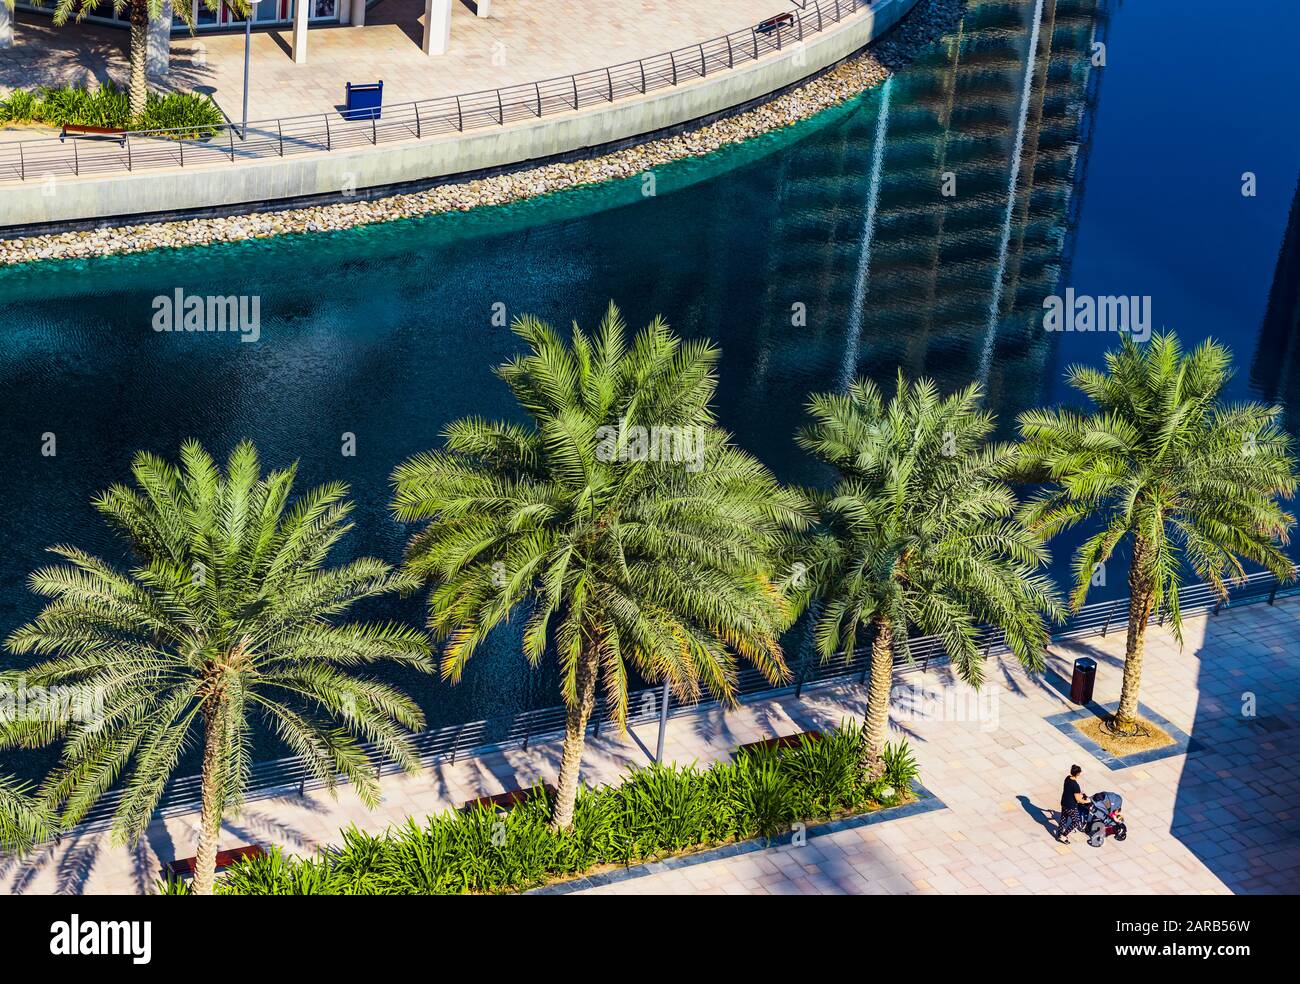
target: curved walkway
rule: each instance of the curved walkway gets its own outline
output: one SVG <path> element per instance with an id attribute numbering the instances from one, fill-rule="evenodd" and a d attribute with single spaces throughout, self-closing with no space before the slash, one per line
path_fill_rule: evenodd
<path id="1" fill-rule="evenodd" d="M 446 55 L 429 57 L 420 50 L 424 0 L 382 0 L 368 12 L 366 26 L 312 26 L 307 64 L 295 65 L 290 55 L 291 31 L 286 28 L 253 34 L 249 112 L 251 120 L 298 116 L 332 110 L 344 99 L 344 82 L 384 80 L 386 105 L 545 80 L 629 61 L 703 41 L 749 26 L 775 13 L 800 9 L 789 0 L 710 0 L 706 3 L 668 0 L 495 0 L 488 18 L 479 18 L 460 0 L 453 2 L 452 43 Z M 82 82 L 93 85 L 109 79 L 126 84 L 126 31 L 98 25 L 53 26 L 47 17 L 19 10 L 15 46 L 0 56 L 0 95 L 14 87 Z M 171 74 L 156 83 L 162 88 L 209 91 L 228 117 L 237 122 L 241 115 L 244 38 L 242 33 L 175 35 L 171 45 Z M 0 139 L 15 139 L 16 130 L 0 130 Z"/>
<path id="2" fill-rule="evenodd" d="M 910 741 L 925 784 L 949 808 L 817 838 L 801 848 L 779 848 L 633 880 L 593 891 L 675 893 L 1113 893 L 1217 894 L 1300 890 L 1300 668 L 1300 597 L 1186 620 L 1182 651 L 1166 627 L 1149 630 L 1142 700 L 1193 737 L 1193 751 L 1112 772 L 1046 720 L 1072 706 L 1042 678 L 1033 678 L 1003 659 L 978 697 L 953 684 L 945 670 L 900 674 L 891 710 L 892 726 Z M 340 829 L 352 823 L 371 831 L 556 775 L 560 747 L 547 743 L 382 779 L 382 805 L 368 812 L 348 788 L 335 799 L 322 792 L 255 801 L 223 827 L 222 848 L 255 841 L 301 852 L 338 841 Z M 0 863 L 0 893 L 136 893 L 152 887 L 161 860 L 194 855 L 198 827 L 195 813 L 156 822 L 136 849 L 111 846 L 106 833 L 73 835 L 25 862 Z M 864 690 L 845 684 L 793 696 L 671 719 L 664 758 L 681 763 L 723 760 L 737 744 L 862 716 Z M 1053 842 L 1047 820 L 1059 798 L 1062 777 L 1071 762 L 1083 764 L 1085 790 L 1113 789 L 1124 795 L 1130 838 L 1093 850 L 1077 835 L 1068 847 Z M 585 782 L 608 782 L 651 759 L 658 726 L 649 724 L 589 742 L 582 762 Z M 1097 700 L 1117 697 L 1124 635 L 1118 631 L 1103 639 L 1054 645 L 1050 665 L 1061 676 L 1084 651 L 1099 663 Z M 1242 716 L 1241 694 L 1255 694 L 1257 717 Z"/>
<path id="3" fill-rule="evenodd" d="M 248 206 L 253 203 L 355 194 L 358 190 L 390 187 L 583 153 L 721 114 L 799 82 L 877 39 L 913 8 L 914 0 L 812 0 L 774 31 L 760 33 L 750 26 L 724 37 L 571 77 L 407 104 L 386 102 L 382 120 L 341 120 L 335 110 L 298 118 L 252 121 L 246 134 L 229 125 L 210 139 L 171 141 L 143 134 L 128 134 L 119 142 L 45 139 L 0 145 L 0 203 L 8 228 L 143 216 Z"/>

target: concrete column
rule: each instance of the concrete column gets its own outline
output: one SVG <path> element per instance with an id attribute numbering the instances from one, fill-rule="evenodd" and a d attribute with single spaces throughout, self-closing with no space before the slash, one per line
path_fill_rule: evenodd
<path id="1" fill-rule="evenodd" d="M 308 17 L 313 0 L 295 0 L 294 4 L 293 25 L 293 60 L 295 64 L 304 64 L 307 59 L 307 49 Z"/>
<path id="2" fill-rule="evenodd" d="M 158 78 L 166 76 L 169 71 L 171 34 L 173 19 L 173 10 L 171 2 L 163 3 L 159 17 L 151 20 L 149 25 L 148 42 L 146 61 L 146 72 L 149 77 Z"/>
<path id="3" fill-rule="evenodd" d="M 7 48 L 13 46 L 14 42 L 13 15 L 7 4 L 6 0 L 0 0 L 0 48 Z"/>
<path id="4" fill-rule="evenodd" d="M 450 42 L 451 26 L 451 0 L 425 0 L 425 27 L 422 47 L 425 53 L 432 56 L 446 53 Z"/>
<path id="5" fill-rule="evenodd" d="M 359 27 L 364 26 L 366 21 L 366 0 L 350 0 L 350 22 L 352 26 Z M 349 0 L 338 0 L 341 3 L 348 6 Z"/>

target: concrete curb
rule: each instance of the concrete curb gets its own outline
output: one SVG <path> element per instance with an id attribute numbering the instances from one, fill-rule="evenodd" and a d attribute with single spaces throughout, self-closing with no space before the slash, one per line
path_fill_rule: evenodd
<path id="1" fill-rule="evenodd" d="M 115 219 L 163 213 L 218 209 L 336 194 L 342 188 L 383 188 L 555 158 L 682 126 L 755 101 L 810 77 L 867 45 L 894 26 L 919 0 L 879 0 L 876 4 L 800 45 L 718 75 L 686 82 L 678 87 L 592 109 L 476 132 L 333 152 L 184 169 L 162 169 L 57 179 L 53 196 L 42 180 L 0 186 L 0 208 L 7 228 Z"/>
<path id="2" fill-rule="evenodd" d="M 759 852 L 780 850 L 787 845 L 764 838 L 754 838 L 687 855 L 680 855 L 588 876 L 583 876 L 522 893 L 528 895 L 564 895 L 670 871 L 687 868 L 717 860 Z M 907 804 L 829 822 L 807 828 L 806 839 L 810 841 L 844 831 L 948 808 L 946 804 L 919 782 L 914 782 L 913 789 L 918 798 Z"/>

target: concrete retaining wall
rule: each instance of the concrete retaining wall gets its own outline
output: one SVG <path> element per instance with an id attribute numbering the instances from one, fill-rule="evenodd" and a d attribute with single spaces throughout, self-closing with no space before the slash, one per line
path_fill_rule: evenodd
<path id="1" fill-rule="evenodd" d="M 60 179 L 51 195 L 42 182 L 0 185 L 0 228 L 148 215 L 164 212 L 211 209 L 333 194 L 346 187 L 361 189 L 388 186 L 508 166 L 626 140 L 722 112 L 795 83 L 839 61 L 883 34 L 914 6 L 916 0 L 877 0 L 874 7 L 779 53 L 723 73 L 644 96 L 530 122 L 436 138 L 334 152 L 203 167 Z"/>

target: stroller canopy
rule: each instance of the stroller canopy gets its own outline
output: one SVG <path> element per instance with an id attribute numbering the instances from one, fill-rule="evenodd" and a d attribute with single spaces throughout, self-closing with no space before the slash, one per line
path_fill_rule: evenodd
<path id="1" fill-rule="evenodd" d="M 1121 809 L 1123 800 L 1119 794 L 1114 792 L 1099 792 L 1092 795 L 1092 799 L 1096 807 L 1108 813 L 1112 813 Z"/>

